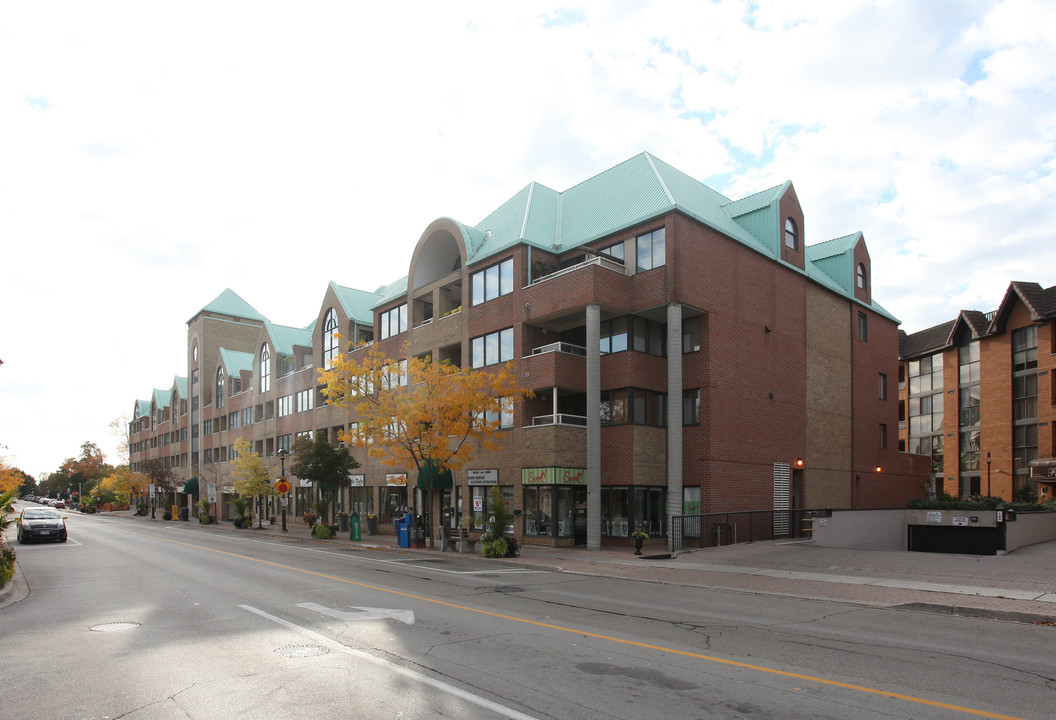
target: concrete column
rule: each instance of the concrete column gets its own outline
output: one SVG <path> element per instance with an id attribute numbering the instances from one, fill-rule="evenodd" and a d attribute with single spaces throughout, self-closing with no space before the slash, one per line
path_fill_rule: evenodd
<path id="1" fill-rule="evenodd" d="M 668 390 L 667 419 L 668 452 L 667 463 L 668 505 L 668 526 L 669 550 L 674 550 L 671 521 L 671 516 L 683 514 L 683 489 L 682 474 L 683 434 L 681 401 L 683 385 L 682 322 L 682 309 L 679 303 L 670 303 L 667 309 L 667 386 Z"/>
<path id="2" fill-rule="evenodd" d="M 600 438 L 601 434 L 600 401 L 600 306 L 591 302 L 586 309 L 586 380 L 587 452 L 587 550 L 601 550 L 600 536 L 601 524 L 600 500 L 601 458 Z"/>

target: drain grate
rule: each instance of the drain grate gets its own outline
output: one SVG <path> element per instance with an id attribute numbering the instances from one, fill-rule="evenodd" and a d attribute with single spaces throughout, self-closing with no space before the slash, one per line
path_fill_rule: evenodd
<path id="1" fill-rule="evenodd" d="M 141 626 L 141 623 L 131 622 L 112 622 L 91 626 L 89 629 L 94 632 L 114 632 L 128 630 L 137 628 Z"/>
<path id="2" fill-rule="evenodd" d="M 314 645 L 294 645 L 277 648 L 274 652 L 280 655 L 293 658 L 312 657 L 326 654 L 330 651 L 326 647 Z"/>

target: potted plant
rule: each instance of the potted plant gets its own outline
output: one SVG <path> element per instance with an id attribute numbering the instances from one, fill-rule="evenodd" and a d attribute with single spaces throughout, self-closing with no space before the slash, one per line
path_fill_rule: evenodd
<path id="1" fill-rule="evenodd" d="M 637 528 L 630 536 L 633 541 L 635 550 L 634 555 L 641 555 L 641 549 L 645 540 L 650 536 L 640 528 Z"/>
<path id="2" fill-rule="evenodd" d="M 342 532 L 347 532 L 349 529 L 349 516 L 347 512 L 340 512 L 337 517 L 338 521 L 339 531 Z"/>
<path id="3" fill-rule="evenodd" d="M 376 535 L 378 532 L 378 517 L 373 513 L 368 513 L 366 516 L 367 535 Z"/>

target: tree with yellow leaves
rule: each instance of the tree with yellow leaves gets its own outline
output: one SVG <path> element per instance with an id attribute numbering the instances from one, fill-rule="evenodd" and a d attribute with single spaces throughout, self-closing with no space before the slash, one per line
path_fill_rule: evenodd
<path id="1" fill-rule="evenodd" d="M 237 456 L 232 463 L 232 470 L 234 477 L 233 487 L 242 497 L 255 497 L 258 514 L 258 528 L 262 528 L 262 515 L 261 498 L 267 496 L 275 496 L 279 494 L 272 484 L 271 473 L 265 466 L 259 454 L 252 450 L 250 442 L 243 438 L 239 438 L 234 444 L 234 450 Z"/>
<path id="2" fill-rule="evenodd" d="M 369 455 L 378 458 L 382 464 L 400 468 L 426 478 L 425 502 L 431 505 L 434 479 L 445 471 L 461 469 L 477 450 L 495 450 L 501 448 L 498 417 L 502 411 L 509 412 L 516 397 L 533 397 L 532 392 L 519 386 L 510 363 L 481 370 L 463 369 L 449 363 L 435 363 L 427 356 L 408 360 L 387 358 L 376 344 L 337 357 L 328 369 L 319 371 L 323 394 L 330 403 L 349 409 L 352 422 L 348 431 L 341 432 L 340 439 L 357 447 L 366 447 Z M 430 516 L 427 506 L 425 515 L 427 524 Z"/>
<path id="3" fill-rule="evenodd" d="M 115 469 L 101 480 L 91 491 L 90 496 L 96 504 L 109 503 L 128 504 L 138 496 L 144 496 L 149 488 L 150 479 L 144 474 L 132 471 L 126 466 L 122 466 Z"/>

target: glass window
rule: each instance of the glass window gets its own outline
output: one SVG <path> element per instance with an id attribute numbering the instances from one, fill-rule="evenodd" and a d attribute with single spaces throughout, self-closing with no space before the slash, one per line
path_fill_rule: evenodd
<path id="1" fill-rule="evenodd" d="M 858 339 L 863 342 L 868 342 L 868 316 L 864 313 L 858 313 Z"/>
<path id="2" fill-rule="evenodd" d="M 601 249 L 600 252 L 622 262 L 625 260 L 625 247 L 623 242 Z"/>
<path id="3" fill-rule="evenodd" d="M 218 368 L 216 382 L 216 406 L 218 409 L 224 407 L 225 390 L 225 377 L 223 367 Z"/>
<path id="4" fill-rule="evenodd" d="M 695 352 L 701 350 L 700 337 L 700 328 L 699 317 L 684 319 L 682 325 L 682 349 L 683 353 Z"/>
<path id="5" fill-rule="evenodd" d="M 499 263 L 472 274 L 471 279 L 472 295 L 471 293 L 472 304 L 476 305 L 512 293 L 514 288 L 513 277 L 513 259 L 509 258 Z"/>
<path id="6" fill-rule="evenodd" d="M 797 226 L 792 217 L 786 218 L 784 229 L 785 245 L 791 249 L 796 250 L 798 249 L 798 231 Z"/>
<path id="7" fill-rule="evenodd" d="M 683 425 L 696 425 L 700 424 L 700 392 L 699 388 L 692 389 L 683 391 L 682 410 L 682 419 Z"/>
<path id="8" fill-rule="evenodd" d="M 271 369 L 271 357 L 269 345 L 266 342 L 262 347 L 259 357 L 260 391 L 261 393 L 270 391 Z"/>
<path id="9" fill-rule="evenodd" d="M 339 353 L 338 326 L 337 315 L 335 309 L 330 308 L 325 317 L 322 352 L 323 356 L 323 365 L 324 369 L 329 369 Z"/>
<path id="10" fill-rule="evenodd" d="M 857 269 L 857 285 L 859 289 L 865 290 L 867 281 L 866 273 L 866 269 L 864 263 L 859 263 Z"/>
<path id="11" fill-rule="evenodd" d="M 637 271 L 639 272 L 662 266 L 666 261 L 666 250 L 665 229 L 661 228 L 652 232 L 637 237 Z"/>
<path id="12" fill-rule="evenodd" d="M 407 312 L 407 304 L 405 303 L 381 314 L 379 322 L 381 339 L 385 339 L 406 331 L 408 319 Z"/>
<path id="13" fill-rule="evenodd" d="M 509 361 L 514 358 L 514 337 L 512 327 L 471 339 L 472 368 L 477 368 Z"/>

